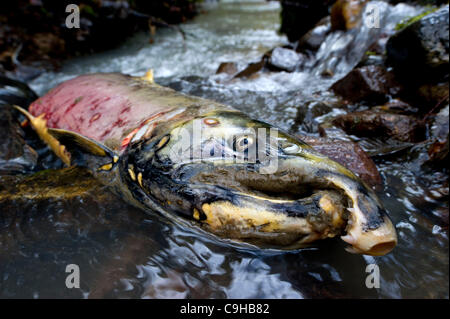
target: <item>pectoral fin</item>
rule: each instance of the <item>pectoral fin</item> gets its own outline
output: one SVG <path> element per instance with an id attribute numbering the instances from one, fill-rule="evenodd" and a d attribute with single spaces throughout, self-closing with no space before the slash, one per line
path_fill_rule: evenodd
<path id="1" fill-rule="evenodd" d="M 91 139 L 77 133 L 61 129 L 48 128 L 43 114 L 35 117 L 24 109 L 18 106 L 13 106 L 18 110 L 25 115 L 39 136 L 67 166 L 73 165 L 84 166 L 96 170 L 110 170 L 117 161 L 119 157 L 111 149 Z"/>

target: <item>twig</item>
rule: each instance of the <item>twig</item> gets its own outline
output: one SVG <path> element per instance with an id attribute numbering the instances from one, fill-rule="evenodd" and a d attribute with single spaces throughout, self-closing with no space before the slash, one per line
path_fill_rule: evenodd
<path id="1" fill-rule="evenodd" d="M 165 27 L 170 28 L 175 30 L 179 33 L 181 34 L 183 40 L 183 44 L 186 49 L 186 43 L 185 45 L 186 38 L 186 34 L 182 28 L 180 26 L 172 25 L 159 18 L 133 10 L 130 12 L 137 17 L 143 18 L 147 18 L 149 21 L 149 25 L 157 26 L 158 27 Z"/>

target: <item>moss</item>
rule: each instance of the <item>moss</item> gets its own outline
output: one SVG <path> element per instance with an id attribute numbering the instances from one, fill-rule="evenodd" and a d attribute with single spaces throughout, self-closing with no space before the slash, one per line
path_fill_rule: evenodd
<path id="1" fill-rule="evenodd" d="M 402 30 L 407 27 L 423 18 L 424 17 L 436 11 L 439 8 L 431 8 L 422 13 L 418 15 L 413 17 L 407 18 L 401 21 L 401 22 L 396 25 L 395 30 L 398 31 Z"/>
<path id="2" fill-rule="evenodd" d="M 93 17 L 98 17 L 98 15 L 97 15 L 92 7 L 92 6 L 86 4 L 82 4 L 81 7 L 81 12 L 84 13 L 85 13 Z"/>
<path id="3" fill-rule="evenodd" d="M 102 190 L 102 186 L 92 175 L 87 169 L 76 167 L 67 168 L 56 170 L 51 169 L 40 171 L 32 175 L 25 176 L 1 178 L 2 186 L 0 189 L 0 202 L 7 200 L 45 199 L 50 198 L 63 198 L 67 199 L 79 196 L 85 196 L 88 192 L 93 191 Z M 99 200 L 105 200 L 110 194 L 104 191 L 94 192 Z"/>

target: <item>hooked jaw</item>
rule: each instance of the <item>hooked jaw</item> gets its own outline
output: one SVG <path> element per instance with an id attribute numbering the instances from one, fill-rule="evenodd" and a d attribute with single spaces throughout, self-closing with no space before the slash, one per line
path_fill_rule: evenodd
<path id="1" fill-rule="evenodd" d="M 397 236 L 395 228 L 374 192 L 347 169 L 336 163 L 326 158 L 320 158 L 313 155 L 306 158 L 287 159 L 287 162 L 294 161 L 287 166 L 295 175 L 296 167 L 302 167 L 301 174 L 305 174 L 305 165 L 311 167 L 308 175 L 313 175 L 312 182 L 321 184 L 328 188 L 332 188 L 343 191 L 348 199 L 347 216 L 343 217 L 347 220 L 347 225 L 345 229 L 345 234 L 340 238 L 352 246 L 345 248 L 349 252 L 376 256 L 380 256 L 388 253 L 397 245 Z"/>
<path id="2" fill-rule="evenodd" d="M 347 251 L 355 253 L 377 256 L 384 255 L 390 252 L 397 244 L 397 236 L 395 228 L 384 209 L 378 201 L 375 194 L 363 184 L 347 178 L 342 178 L 330 177 L 330 181 L 335 185 L 343 190 L 351 201 L 352 207 L 347 208 L 349 214 L 346 231 L 346 235 L 340 238 L 352 246 L 347 248 Z"/>
<path id="3" fill-rule="evenodd" d="M 200 221 L 211 231 L 227 238 L 268 240 L 270 243 L 287 247 L 307 244 L 317 240 L 342 235 L 341 239 L 351 245 L 345 250 L 355 253 L 377 256 L 388 254 L 397 245 L 397 235 L 394 227 L 374 192 L 347 169 L 328 159 L 309 152 L 309 156 L 283 156 L 279 158 L 277 171 L 272 174 L 260 174 L 255 169 L 252 173 L 247 169 L 226 168 L 218 169 L 202 167 L 189 182 L 192 191 L 197 186 L 201 191 L 208 183 L 212 188 L 211 193 L 216 193 L 216 198 L 200 200 L 194 218 Z M 220 189 L 213 185 L 221 181 Z M 221 192 L 228 196 L 220 196 Z M 197 193 L 205 194 L 204 190 Z"/>
<path id="4" fill-rule="evenodd" d="M 262 242 L 289 247 L 311 243 L 316 240 L 342 235 L 341 239 L 351 245 L 346 250 L 353 253 L 380 256 L 389 253 L 397 244 L 396 230 L 374 192 L 347 169 L 335 162 L 309 151 L 305 151 L 297 156 L 279 156 L 276 172 L 262 175 L 256 167 L 252 171 L 249 167 L 202 165 L 186 165 L 175 175 L 188 179 L 184 181 L 190 190 L 191 198 L 198 198 L 196 207 L 193 211 L 193 218 L 200 222 L 212 232 L 227 238 L 250 240 L 256 239 Z"/>
<path id="5" fill-rule="evenodd" d="M 341 202 L 341 198 L 337 192 L 330 191 L 324 192 L 319 191 L 308 197 L 296 200 L 284 200 L 239 193 L 234 193 L 230 201 L 220 200 L 202 204 L 201 211 L 205 215 L 204 224 L 209 230 L 221 236 L 245 241 L 268 247 L 274 247 L 286 249 L 303 247 L 316 240 L 334 237 L 339 234 L 341 227 L 345 225 L 345 221 L 340 217 L 343 215 L 344 207 Z"/>
<path id="6" fill-rule="evenodd" d="M 351 245 L 345 249 L 350 252 L 375 256 L 381 256 L 390 252 L 397 245 L 397 238 L 394 226 L 390 220 L 386 217 L 384 217 L 384 224 L 376 229 L 367 231 L 365 231 L 357 222 L 354 227 L 350 218 L 349 223 L 349 228 L 346 235 L 340 238 Z"/>

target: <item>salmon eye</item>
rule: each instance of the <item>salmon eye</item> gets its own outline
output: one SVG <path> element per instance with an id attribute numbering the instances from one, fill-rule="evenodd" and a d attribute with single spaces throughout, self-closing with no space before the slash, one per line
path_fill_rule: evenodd
<path id="1" fill-rule="evenodd" d="M 220 124 L 220 121 L 218 119 L 214 118 L 205 118 L 203 121 L 206 125 L 211 126 L 218 126 L 216 125 Z"/>
<path id="2" fill-rule="evenodd" d="M 234 143 L 234 145 L 233 149 L 239 152 L 245 152 L 248 148 L 248 147 L 252 145 L 254 141 L 254 138 L 251 136 L 244 135 L 244 136 L 237 137 Z"/>

